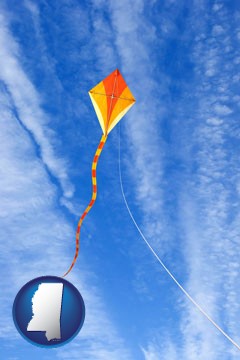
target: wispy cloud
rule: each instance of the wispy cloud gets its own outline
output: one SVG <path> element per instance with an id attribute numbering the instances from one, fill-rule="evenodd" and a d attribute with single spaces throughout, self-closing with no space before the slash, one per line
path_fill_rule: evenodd
<path id="1" fill-rule="evenodd" d="M 30 81 L 23 68 L 20 61 L 22 55 L 18 44 L 9 32 L 4 13 L 2 11 L 0 18 L 0 44 L 1 50 L 0 69 L 0 76 L 11 98 L 11 101 L 17 115 L 19 121 L 31 135 L 36 145 L 36 151 L 39 151 L 39 154 L 45 166 L 50 172 L 60 183 L 64 192 L 64 196 L 71 197 L 73 193 L 74 189 L 67 176 L 67 162 L 62 158 L 57 157 L 54 153 L 54 136 L 50 127 L 50 120 L 47 115 L 43 112 L 41 105 L 41 98 L 31 81 Z"/>
<path id="2" fill-rule="evenodd" d="M 210 315 L 238 342 L 239 325 L 232 320 L 239 312 L 239 307 L 236 298 L 238 294 L 237 274 L 239 270 L 236 259 L 239 242 L 234 240 L 239 232 L 239 227 L 237 223 L 239 215 L 235 202 L 239 200 L 238 188 L 239 178 L 237 172 L 238 167 L 233 143 L 239 137 L 237 119 L 233 109 L 237 106 L 232 99 L 234 89 L 230 80 L 238 70 L 230 65 L 237 54 L 229 35 L 230 27 L 235 25 L 230 20 L 231 16 L 222 3 L 213 7 L 213 11 L 220 11 L 216 19 L 211 11 L 202 20 L 211 24 L 211 28 L 204 33 L 201 39 L 195 39 L 194 61 L 196 72 L 199 76 L 196 80 L 196 96 L 198 104 L 194 114 L 194 128 L 191 147 L 191 168 L 195 169 L 188 180 L 181 196 L 182 212 L 182 221 L 186 243 L 185 252 L 185 258 L 189 266 L 189 273 L 188 288 L 191 293 Z M 228 341 L 215 331 L 208 322 L 197 313 L 191 304 L 186 304 L 188 315 L 183 322 L 182 330 L 186 340 L 184 348 L 184 358 L 191 359 L 202 359 L 208 353 L 208 359 L 217 359 L 224 354 L 232 359 L 239 357 L 238 353 Z M 206 32 L 211 31 L 210 37 Z M 203 22 L 202 29 L 206 28 Z M 211 80 L 207 79 L 211 74 Z M 229 297 L 230 292 L 233 296 Z"/>
<path id="3" fill-rule="evenodd" d="M 144 355 L 144 359 L 147 360 L 157 360 L 161 358 L 163 360 L 172 360 L 179 359 L 181 355 L 179 351 L 174 343 L 165 339 L 166 340 L 161 340 L 160 344 L 156 341 L 151 341 L 146 348 L 142 348 L 142 351 Z"/>

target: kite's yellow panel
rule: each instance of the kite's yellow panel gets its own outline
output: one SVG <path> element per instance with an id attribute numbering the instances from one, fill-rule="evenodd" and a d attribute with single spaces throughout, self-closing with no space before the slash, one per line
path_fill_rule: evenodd
<path id="1" fill-rule="evenodd" d="M 120 70 L 115 70 L 107 77 L 92 89 L 89 92 L 90 97 L 94 107 L 102 129 L 104 134 L 107 135 L 126 113 L 131 107 L 135 102 L 135 100 L 131 92 L 122 76 L 119 71 Z"/>

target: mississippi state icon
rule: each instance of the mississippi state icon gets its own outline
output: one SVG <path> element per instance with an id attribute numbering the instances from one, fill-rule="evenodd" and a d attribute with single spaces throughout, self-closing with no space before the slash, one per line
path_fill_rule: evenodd
<path id="1" fill-rule="evenodd" d="M 83 324 L 85 316 L 85 308 L 83 298 L 77 289 L 69 282 L 62 278 L 53 276 L 44 276 L 32 280 L 22 287 L 16 296 L 13 306 L 13 319 L 16 327 L 20 334 L 28 341 L 35 345 L 46 347 L 54 347 L 63 345 L 72 340 L 79 332 Z"/>

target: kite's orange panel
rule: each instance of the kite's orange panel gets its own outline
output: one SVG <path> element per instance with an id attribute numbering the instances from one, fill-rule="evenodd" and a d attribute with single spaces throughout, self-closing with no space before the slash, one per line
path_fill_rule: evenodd
<path id="1" fill-rule="evenodd" d="M 135 99 L 120 72 L 117 68 L 108 76 L 102 81 L 89 91 L 89 94 L 91 99 L 104 134 L 107 135 L 120 120 L 131 107 L 135 103 Z"/>

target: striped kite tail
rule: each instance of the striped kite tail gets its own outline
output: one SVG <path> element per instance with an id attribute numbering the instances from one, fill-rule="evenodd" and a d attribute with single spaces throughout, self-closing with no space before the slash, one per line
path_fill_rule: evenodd
<path id="1" fill-rule="evenodd" d="M 103 135 L 101 139 L 95 154 L 92 164 L 92 196 L 91 200 L 82 215 L 78 223 L 76 234 L 76 243 L 75 254 L 71 265 L 68 270 L 63 276 L 64 277 L 71 271 L 76 262 L 79 252 L 79 248 L 80 240 L 79 242 L 80 236 L 80 229 L 84 219 L 90 210 L 93 206 L 96 200 L 97 196 L 97 185 L 96 170 L 99 158 L 103 148 L 107 139 L 107 135 Z"/>

